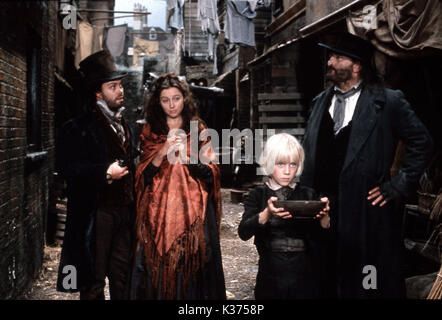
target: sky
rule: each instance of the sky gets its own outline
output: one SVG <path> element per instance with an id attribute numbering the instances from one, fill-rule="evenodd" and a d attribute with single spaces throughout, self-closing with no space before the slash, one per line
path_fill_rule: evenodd
<path id="1" fill-rule="evenodd" d="M 116 0 L 114 10 L 117 11 L 134 11 L 134 4 L 138 3 L 147 8 L 151 13 L 148 17 L 148 26 L 153 26 L 163 28 L 161 29 L 166 30 L 166 0 Z M 115 19 L 114 24 L 119 25 L 127 23 L 131 27 L 133 27 L 133 16 L 128 18 L 123 18 Z M 116 13 L 114 17 L 129 15 L 129 14 L 120 13 Z"/>

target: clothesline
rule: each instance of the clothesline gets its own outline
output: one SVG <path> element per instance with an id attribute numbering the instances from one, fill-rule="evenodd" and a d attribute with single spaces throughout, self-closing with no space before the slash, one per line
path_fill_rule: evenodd
<path id="1" fill-rule="evenodd" d="M 115 17 L 98 18 L 89 19 L 90 21 L 105 20 L 116 19 L 121 18 L 134 17 L 138 15 L 135 14 L 131 14 L 133 15 L 127 15 Z"/>

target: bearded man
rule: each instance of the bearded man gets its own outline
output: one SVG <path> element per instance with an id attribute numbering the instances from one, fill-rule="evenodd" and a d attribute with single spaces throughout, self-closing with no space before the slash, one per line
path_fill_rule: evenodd
<path id="1" fill-rule="evenodd" d="M 80 291 L 80 299 L 89 300 L 104 299 L 105 277 L 109 279 L 110 299 L 124 299 L 130 265 L 133 243 L 135 211 L 134 172 L 134 158 L 136 154 L 132 131 L 122 116 L 124 97 L 124 90 L 121 80 L 126 74 L 117 71 L 111 54 L 105 49 L 89 56 L 80 63 L 80 70 L 89 95 L 94 98 L 84 114 L 67 122 L 62 128 L 58 148 L 60 172 L 67 182 L 67 218 L 58 276 L 57 291 L 72 292 Z"/>
<path id="2" fill-rule="evenodd" d="M 311 110 L 303 142 L 306 156 L 304 173 L 301 178 L 302 183 L 313 188 L 330 199 L 331 234 L 326 246 L 325 260 L 327 272 L 322 279 L 322 284 L 327 284 L 325 294 L 330 297 L 351 298 L 405 298 L 405 286 L 401 271 L 401 254 L 403 245 L 401 237 L 401 214 L 395 208 L 395 201 L 411 195 L 431 156 L 432 141 L 426 129 L 400 91 L 382 88 L 370 64 L 373 50 L 371 44 L 360 38 L 347 33 L 338 35 L 334 42 L 320 45 L 328 49 L 329 55 L 327 77 L 334 85 L 321 93 L 312 101 Z M 397 175 L 391 178 L 390 173 L 399 139 L 406 145 L 406 152 Z"/>

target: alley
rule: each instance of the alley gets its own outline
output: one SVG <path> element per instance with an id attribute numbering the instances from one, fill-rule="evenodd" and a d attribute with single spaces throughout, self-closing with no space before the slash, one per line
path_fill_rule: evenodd
<path id="1" fill-rule="evenodd" d="M 297 184 L 296 193 L 306 186 L 330 199 L 330 239 L 325 246 L 324 263 L 317 264 L 337 298 L 375 298 L 442 299 L 442 151 L 439 110 L 442 93 L 438 84 L 442 68 L 442 1 L 434 0 L 247 0 L 26 0 L 22 1 L 0 1 L 0 285 L 0 300 L 79 300 L 79 295 L 56 292 L 56 281 L 66 218 L 66 199 L 69 194 L 71 216 L 65 243 L 73 242 L 70 263 L 80 267 L 89 254 L 84 248 L 107 248 L 113 223 L 96 223 L 97 236 L 89 243 L 90 220 L 104 220 L 97 212 L 108 214 L 108 208 L 124 228 L 117 229 L 128 241 L 121 241 L 124 262 L 130 260 L 130 210 L 136 199 L 141 205 L 140 229 L 153 236 L 144 238 L 153 266 L 168 266 L 159 295 L 171 298 L 178 275 L 186 280 L 212 250 L 193 250 L 197 245 L 217 243 L 220 236 L 227 299 L 253 300 L 259 258 L 252 239 L 244 243 L 236 233 L 244 205 L 231 202 L 231 189 L 234 197 L 257 183 L 263 173 L 273 180 L 274 169 L 288 159 L 294 175 L 268 187 L 272 190 Z M 298 233 L 297 225 L 284 230 L 275 223 L 264 236 L 269 252 L 304 252 L 313 234 L 308 229 Z M 204 166 L 175 166 L 166 155 L 166 141 L 185 159 L 217 154 L 220 175 Z M 202 186 L 207 183 L 223 187 L 221 233 L 215 232 L 214 219 L 200 219 L 219 202 L 208 202 Z M 296 272 L 266 272 L 282 281 L 264 281 L 279 290 L 286 285 L 297 290 L 304 287 L 289 281 L 304 277 Z M 295 138 L 303 148 L 292 148 L 275 143 L 275 152 L 263 153 L 270 137 L 283 133 Z M 360 277 L 369 266 L 374 284 L 366 287 Z M 212 293 L 223 294 L 222 282 L 208 283 Z M 262 165 L 265 153 L 276 157 L 265 169 Z M 182 273 L 176 267 L 183 252 L 187 253 Z M 287 290 L 280 297 L 262 286 L 270 297 L 288 299 Z M 310 191 L 294 199 L 305 202 L 314 193 Z M 260 222 L 277 214 L 269 208 Z M 319 276 L 304 286 L 308 292 Z M 109 260 L 102 262 L 103 269 L 111 269 Z M 220 266 L 218 253 L 212 266 Z M 298 153 L 281 155 L 291 149 Z M 209 139 L 214 152 L 207 149 Z M 392 288 L 390 293 L 378 288 Z"/>
<path id="2" fill-rule="evenodd" d="M 223 214 L 221 228 L 221 245 L 225 278 L 227 298 L 238 300 L 250 300 L 254 299 L 253 292 L 257 270 L 257 262 L 258 256 L 253 242 L 253 238 L 246 242 L 240 240 L 237 234 L 237 228 L 241 218 L 243 210 L 242 204 L 233 204 L 230 200 L 230 189 L 222 189 L 222 194 Z M 33 284 L 31 288 L 23 295 L 22 299 L 29 300 L 79 300 L 79 293 L 69 294 L 58 292 L 55 290 L 56 284 L 59 258 L 61 250 L 61 246 L 50 247 L 46 245 L 45 249 L 43 266 L 39 277 Z M 106 287 L 106 298 L 109 299 L 108 291 Z"/>

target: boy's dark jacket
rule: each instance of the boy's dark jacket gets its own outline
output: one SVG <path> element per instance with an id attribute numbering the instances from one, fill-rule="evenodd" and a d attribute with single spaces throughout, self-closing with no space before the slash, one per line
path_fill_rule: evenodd
<path id="1" fill-rule="evenodd" d="M 238 229 L 238 233 L 241 239 L 245 241 L 254 236 L 254 242 L 257 247 L 258 251 L 267 250 L 268 242 L 273 238 L 284 238 L 288 237 L 305 239 L 309 245 L 324 238 L 325 230 L 321 228 L 318 220 L 314 220 L 274 219 L 262 225 L 259 222 L 259 213 L 263 211 L 267 206 L 268 199 L 272 196 L 277 196 L 265 185 L 261 185 L 256 187 L 250 191 L 244 202 L 244 213 Z M 298 184 L 287 200 L 319 200 L 314 190 L 308 187 L 305 187 Z"/>

